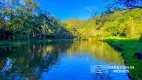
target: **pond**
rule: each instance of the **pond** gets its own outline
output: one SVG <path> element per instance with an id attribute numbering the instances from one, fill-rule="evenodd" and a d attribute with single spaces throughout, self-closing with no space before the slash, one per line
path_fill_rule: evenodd
<path id="1" fill-rule="evenodd" d="M 111 46 L 104 42 L 96 41 L 82 41 L 68 42 L 64 41 L 66 42 L 53 42 L 49 43 L 45 42 L 41 42 L 29 44 L 25 44 L 21 46 L 14 46 L 2 48 L 0 48 L 0 80 L 51 80 L 130 80 L 127 73 L 127 69 L 117 68 L 115 67 L 125 67 L 124 61 L 119 52 L 115 51 Z"/>

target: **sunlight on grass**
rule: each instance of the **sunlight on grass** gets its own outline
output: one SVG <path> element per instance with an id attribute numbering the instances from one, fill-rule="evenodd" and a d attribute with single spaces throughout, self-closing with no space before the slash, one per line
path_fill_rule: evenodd
<path id="1" fill-rule="evenodd" d="M 140 80 L 142 79 L 142 75 L 141 71 L 142 71 L 141 67 L 142 65 L 142 61 L 136 58 L 134 55 L 136 52 L 142 52 L 142 47 L 141 49 L 142 42 L 142 41 L 141 41 L 137 39 L 123 38 L 116 38 L 112 37 L 114 38 L 109 38 L 105 40 L 105 41 L 111 45 L 112 47 L 121 52 L 127 66 L 133 66 L 136 68 L 132 70 L 130 70 L 130 76 L 134 79 Z M 120 49 L 122 50 L 119 50 Z"/>

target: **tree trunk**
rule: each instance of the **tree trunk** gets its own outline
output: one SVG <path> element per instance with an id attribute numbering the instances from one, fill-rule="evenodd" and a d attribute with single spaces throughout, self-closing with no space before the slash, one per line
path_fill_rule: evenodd
<path id="1" fill-rule="evenodd" d="M 3 27 L 2 28 L 2 40 L 5 40 L 5 31 Z"/>
<path id="2" fill-rule="evenodd" d="M 39 34 L 39 40 L 41 40 L 42 34 L 42 29 L 40 29 L 40 34 L 39 32 L 40 36 Z"/>
<path id="3" fill-rule="evenodd" d="M 39 39 L 40 41 L 41 38 L 41 34 L 40 32 Z"/>
<path id="4" fill-rule="evenodd" d="M 11 36 L 9 34 L 8 39 L 9 40 L 11 40 Z"/>

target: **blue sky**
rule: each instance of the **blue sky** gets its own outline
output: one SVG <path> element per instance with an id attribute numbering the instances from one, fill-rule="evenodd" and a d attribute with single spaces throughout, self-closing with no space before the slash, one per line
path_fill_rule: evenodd
<path id="1" fill-rule="evenodd" d="M 97 11 L 99 13 L 100 13 L 106 9 L 104 7 L 106 4 L 107 3 L 102 1 L 104 0 L 38 0 L 38 3 L 42 6 L 40 7 L 44 10 L 47 10 L 49 12 L 54 16 L 55 16 L 61 20 L 66 20 L 72 18 L 76 18 L 86 20 L 90 18 L 92 14 L 92 10 Z"/>

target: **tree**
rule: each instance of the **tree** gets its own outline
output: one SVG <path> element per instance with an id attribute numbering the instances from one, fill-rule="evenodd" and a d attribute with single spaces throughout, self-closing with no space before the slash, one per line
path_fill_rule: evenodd
<path id="1" fill-rule="evenodd" d="M 51 15 L 49 12 L 41 10 L 41 9 L 37 3 L 33 0 L 1 0 L 0 3 L 0 40 L 10 40 L 12 39 L 17 40 L 21 40 L 38 39 L 44 39 L 48 37 L 46 36 L 49 36 L 53 38 L 57 36 L 59 36 L 60 35 L 55 33 L 65 31 L 65 35 L 67 31 L 68 30 L 64 30 L 64 28 L 60 28 L 63 26 L 61 26 L 59 21 L 56 17 Z"/>
<path id="2" fill-rule="evenodd" d="M 126 7 L 127 8 L 142 8 L 142 0 L 104 0 L 107 1 L 111 1 L 111 4 L 107 5 L 107 9 L 110 10 L 114 10 Z"/>

